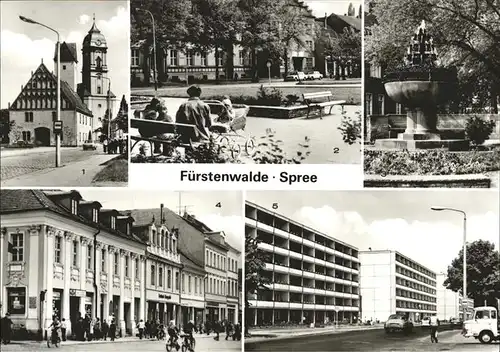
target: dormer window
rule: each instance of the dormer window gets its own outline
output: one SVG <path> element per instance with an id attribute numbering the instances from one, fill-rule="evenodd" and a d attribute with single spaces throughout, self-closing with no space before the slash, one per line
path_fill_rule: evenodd
<path id="1" fill-rule="evenodd" d="M 78 201 L 74 199 L 71 199 L 71 213 L 75 215 L 79 214 L 78 213 Z"/>
<path id="2" fill-rule="evenodd" d="M 111 218 L 111 228 L 114 229 L 115 229 L 116 223 L 116 218 L 117 217 L 113 216 Z"/>
<path id="3" fill-rule="evenodd" d="M 94 223 L 98 223 L 98 213 L 99 215 L 98 209 L 94 209 L 96 208 L 92 209 L 92 220 Z"/>

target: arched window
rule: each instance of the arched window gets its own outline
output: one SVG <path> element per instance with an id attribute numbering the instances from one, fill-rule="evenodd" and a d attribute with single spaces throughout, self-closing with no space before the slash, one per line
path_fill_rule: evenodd
<path id="1" fill-rule="evenodd" d="M 152 244 L 155 244 L 156 238 L 156 232 L 153 228 L 151 238 L 150 240 Z"/>

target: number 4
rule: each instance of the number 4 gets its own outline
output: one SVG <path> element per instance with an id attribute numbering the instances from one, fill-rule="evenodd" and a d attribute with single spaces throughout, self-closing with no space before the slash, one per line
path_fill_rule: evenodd
<path id="1" fill-rule="evenodd" d="M 219 208 L 221 208 L 221 204 L 219 201 L 215 206 Z"/>

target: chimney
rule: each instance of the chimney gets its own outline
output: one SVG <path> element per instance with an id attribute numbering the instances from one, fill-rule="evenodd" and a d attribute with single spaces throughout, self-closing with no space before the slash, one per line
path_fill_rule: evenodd
<path id="1" fill-rule="evenodd" d="M 163 202 L 160 206 L 160 223 L 162 224 L 164 221 L 163 212 L 164 206 Z"/>
<path id="2" fill-rule="evenodd" d="M 8 109 L 10 109 L 10 105 L 11 105 L 9 101 L 8 103 Z"/>
<path id="3" fill-rule="evenodd" d="M 327 13 L 325 13 L 324 25 L 324 29 L 327 29 Z"/>

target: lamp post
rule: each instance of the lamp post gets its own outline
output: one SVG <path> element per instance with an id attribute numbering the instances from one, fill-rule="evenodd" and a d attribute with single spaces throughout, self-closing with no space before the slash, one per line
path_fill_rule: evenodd
<path id="1" fill-rule="evenodd" d="M 450 211 L 460 213 L 463 215 L 463 292 L 462 294 L 463 318 L 465 322 L 465 318 L 467 306 L 467 273 L 466 258 L 467 260 L 466 251 L 467 247 L 466 240 L 466 225 L 467 217 L 465 211 L 460 210 L 458 209 L 438 206 L 434 206 L 430 208 L 435 211 Z"/>
<path id="2" fill-rule="evenodd" d="M 136 8 L 137 11 L 142 11 L 147 12 L 150 16 L 152 20 L 153 41 L 153 46 L 154 58 L 153 56 L 154 64 L 154 81 L 155 97 L 157 97 L 157 65 L 156 58 L 157 54 L 156 49 L 155 25 L 154 17 L 152 13 L 148 10 L 139 8 Z"/>
<path id="3" fill-rule="evenodd" d="M 52 31 L 57 34 L 57 41 L 56 45 L 57 49 L 57 60 L 56 69 L 57 75 L 56 79 L 57 83 L 57 88 L 56 96 L 57 94 L 56 109 L 56 122 L 57 120 L 59 125 L 61 120 L 60 108 L 61 104 L 60 103 L 60 36 L 59 32 L 52 28 L 48 26 L 23 16 L 19 16 L 20 20 L 27 23 L 39 25 Z M 61 135 L 62 131 L 56 133 L 56 149 L 55 166 L 59 167 L 61 163 Z"/>

